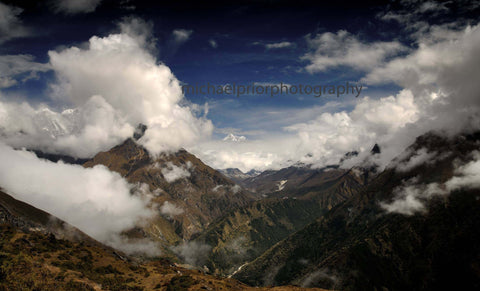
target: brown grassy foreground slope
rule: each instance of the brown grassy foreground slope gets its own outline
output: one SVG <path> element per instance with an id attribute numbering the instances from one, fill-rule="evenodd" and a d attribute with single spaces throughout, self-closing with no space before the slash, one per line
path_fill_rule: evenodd
<path id="1" fill-rule="evenodd" d="M 185 269 L 172 265 L 169 261 L 160 259 L 153 261 L 141 262 L 126 258 L 112 250 L 94 244 L 57 239 L 51 234 L 45 234 L 41 232 L 25 232 L 3 223 L 0 227 L 0 290 L 254 290 L 303 290 L 303 288 L 291 287 L 263 288 L 252 288 L 233 279 L 223 278 L 206 275 L 199 271 Z"/>
<path id="2" fill-rule="evenodd" d="M 236 280 L 208 275 L 196 270 L 188 270 L 180 267 L 165 259 L 159 258 L 152 260 L 142 260 L 138 258 L 128 257 L 90 238 L 76 229 L 62 221 L 53 217 L 47 213 L 18 200 L 5 193 L 0 191 L 0 290 L 186 290 L 304 290 L 300 288 L 288 286 L 272 288 L 252 288 Z"/>

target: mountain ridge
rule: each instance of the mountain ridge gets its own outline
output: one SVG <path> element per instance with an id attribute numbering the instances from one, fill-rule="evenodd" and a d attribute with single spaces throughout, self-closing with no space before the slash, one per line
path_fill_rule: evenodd
<path id="1" fill-rule="evenodd" d="M 397 159 L 394 163 L 409 160 L 415 150 L 425 147 L 444 153 L 452 153 L 447 157 L 443 157 L 432 163 L 421 163 L 406 172 L 398 172 L 395 167 L 389 167 L 377 176 L 365 190 L 336 206 L 326 214 L 304 228 L 278 243 L 238 272 L 233 277 L 250 284 L 263 285 L 291 283 L 299 285 L 348 290 L 371 290 L 376 289 L 403 290 L 412 288 L 420 290 L 445 289 L 472 286 L 480 286 L 480 274 L 474 262 L 480 258 L 480 248 L 476 247 L 475 238 L 480 238 L 479 227 L 480 218 L 477 210 L 479 206 L 478 189 L 457 190 L 447 196 L 437 196 L 428 202 L 428 212 L 407 216 L 399 214 L 387 214 L 379 202 L 395 200 L 394 189 L 415 178 L 417 182 L 429 183 L 447 181 L 454 173 L 454 161 L 470 159 L 470 153 L 479 149 L 478 143 L 480 135 L 461 136 L 451 139 L 446 139 L 430 133 L 418 138 L 402 159 Z M 274 272 L 272 280 L 267 283 L 260 274 Z M 436 243 L 436 236 L 442 244 Z M 274 270 L 270 266 L 280 266 Z M 458 223 L 463 220 L 462 228 Z M 454 229 L 455 234 L 449 234 Z"/>

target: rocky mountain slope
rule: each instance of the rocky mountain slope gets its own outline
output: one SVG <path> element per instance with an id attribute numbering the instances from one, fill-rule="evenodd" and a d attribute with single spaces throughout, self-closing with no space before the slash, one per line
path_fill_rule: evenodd
<path id="1" fill-rule="evenodd" d="M 139 189 L 151 193 L 152 197 L 152 202 L 157 208 L 158 214 L 146 229 L 139 230 L 145 234 L 171 245 L 183 239 L 189 239 L 204 229 L 214 220 L 232 209 L 244 206 L 255 199 L 252 195 L 218 172 L 206 165 L 184 149 L 174 153 L 164 153 L 157 157 L 152 156 L 132 139 L 128 139 L 122 144 L 113 148 L 109 151 L 100 153 L 83 165 L 87 167 L 92 167 L 99 164 L 104 165 L 111 170 L 119 173 L 131 183 L 137 184 Z"/>
<path id="2" fill-rule="evenodd" d="M 212 272 L 230 276 L 245 264 L 253 260 L 278 242 L 307 225 L 336 205 L 348 199 L 365 188 L 369 181 L 366 176 L 372 172 L 359 168 L 347 170 L 336 167 L 317 169 L 296 166 L 282 169 L 277 171 L 266 171 L 253 178 L 248 178 L 242 181 L 260 187 L 259 191 L 263 191 L 265 196 L 273 198 L 263 198 L 245 207 L 233 210 L 213 223 L 195 240 L 211 247 L 211 252 L 208 258 L 207 265 Z M 272 186 L 282 188 L 272 192 L 266 190 Z M 284 181 L 284 185 L 279 185 L 277 181 Z"/>
<path id="3" fill-rule="evenodd" d="M 224 175 L 232 180 L 242 186 L 244 186 L 244 180 L 258 176 L 258 175 L 262 173 L 253 169 L 245 173 L 240 170 L 241 169 L 235 168 L 229 168 L 225 169 L 221 169 L 217 171 L 221 172 Z"/>
<path id="4" fill-rule="evenodd" d="M 254 259 L 276 243 L 303 227 L 321 215 L 326 210 L 321 209 L 319 204 L 311 201 L 292 199 L 274 199 L 270 198 L 257 201 L 245 207 L 232 211 L 210 225 L 195 241 L 212 247 L 208 258 L 207 267 L 214 273 L 226 276 L 235 272 L 241 265 Z"/>
<path id="5" fill-rule="evenodd" d="M 362 168 L 348 169 L 342 169 L 337 166 L 332 166 L 319 169 L 304 167 L 293 166 L 279 170 L 268 170 L 253 178 L 248 178 L 243 181 L 245 187 L 265 197 L 273 197 L 282 198 L 286 197 L 306 200 L 310 200 L 318 202 L 322 208 L 330 209 L 337 204 L 345 200 L 364 188 L 368 181 L 366 178 L 368 171 Z"/>
<path id="6" fill-rule="evenodd" d="M 345 290 L 465 290 L 480 287 L 480 246 L 478 242 L 480 238 L 480 190 L 475 187 L 464 186 L 445 193 L 446 182 L 459 173 L 459 166 L 471 162 L 480 147 L 480 134 L 446 138 L 433 134 L 427 134 L 421 137 L 384 171 L 371 181 L 365 190 L 338 205 L 319 219 L 275 245 L 255 260 L 242 268 L 234 277 L 244 282 L 255 285 L 295 284 Z M 419 153 L 429 153 L 428 157 Z M 411 208 L 418 211 L 408 212 Z M 458 177 L 451 181 L 459 181 Z"/>

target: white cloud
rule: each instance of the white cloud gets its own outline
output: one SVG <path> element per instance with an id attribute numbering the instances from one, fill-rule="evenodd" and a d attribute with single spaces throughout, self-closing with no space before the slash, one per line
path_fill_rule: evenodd
<path id="1" fill-rule="evenodd" d="M 419 212 L 426 212 L 425 201 L 436 195 L 441 195 L 445 194 L 445 191 L 439 188 L 438 184 L 433 183 L 428 185 L 414 185 L 402 186 L 395 189 L 394 190 L 395 199 L 390 203 L 380 203 L 380 206 L 388 212 L 397 213 L 407 215 L 412 215 Z"/>
<path id="2" fill-rule="evenodd" d="M 102 97 L 97 95 L 90 98 L 83 104 L 76 108 L 57 112 L 44 105 L 34 109 L 26 102 L 19 104 L 11 102 L 0 102 L 0 132 L 4 135 L 3 140 L 12 146 L 41 149 L 47 152 L 68 154 L 78 157 L 89 157 L 103 150 L 109 149 L 132 135 L 135 129 Z"/>
<path id="3" fill-rule="evenodd" d="M 207 141 L 188 148 L 188 150 L 198 156 L 204 162 L 210 166 L 217 169 L 236 168 L 246 172 L 253 168 L 261 170 L 272 168 L 279 169 L 284 163 L 286 158 L 291 158 L 293 153 L 290 151 L 298 142 L 293 136 L 269 136 L 259 140 L 248 140 L 241 142 L 229 142 L 226 148 L 224 140 L 217 140 Z M 277 146 L 281 143 L 281 147 Z"/>
<path id="4" fill-rule="evenodd" d="M 133 227 L 141 220 L 147 219 L 154 213 L 147 208 L 147 198 L 140 195 L 131 195 L 135 185 L 128 184 L 118 173 L 110 172 L 105 166 L 96 166 L 92 168 L 85 168 L 79 165 L 72 165 L 41 160 L 32 153 L 21 150 L 14 150 L 6 145 L 0 144 L 0 175 L 1 187 L 16 198 L 41 209 L 69 223 L 96 239 L 108 245 L 128 251 L 139 250 L 121 237 L 120 233 Z"/>
<path id="5" fill-rule="evenodd" d="M 4 55 L 0 56 L 0 88 L 5 88 L 10 87 L 18 83 L 17 77 L 22 77 L 21 81 L 25 81 L 32 78 L 35 78 L 38 72 L 45 72 L 51 69 L 50 68 L 49 64 L 45 64 L 34 62 L 34 57 L 31 55 L 20 55 Z M 25 76 L 21 75 L 25 74 Z"/>
<path id="6" fill-rule="evenodd" d="M 93 36 L 84 48 L 72 47 L 57 51 L 49 51 L 50 65 L 57 75 L 58 81 L 52 87 L 51 98 L 70 110 L 64 111 L 42 105 L 34 107 L 28 104 L 16 104 L 4 100 L 0 106 L 5 111 L 0 118 L 0 128 L 6 142 L 15 146 L 26 146 L 73 155 L 79 157 L 89 157 L 101 150 L 106 150 L 133 134 L 133 129 L 141 122 L 149 127 L 139 142 L 154 154 L 167 150 L 175 150 L 200 139 L 209 137 L 213 129 L 212 123 L 204 117 L 199 117 L 187 106 L 179 105 L 184 100 L 179 83 L 169 68 L 155 59 L 150 52 L 151 44 L 147 35 L 151 29 L 147 23 L 130 18 L 119 24 L 123 32 L 102 37 Z M 51 128 L 35 123 L 39 112 L 49 110 L 49 115 L 57 121 L 62 130 L 54 133 Z M 48 116 L 43 116 L 49 124 Z"/>
<path id="7" fill-rule="evenodd" d="M 480 153 L 476 152 L 474 155 L 474 160 L 460 167 L 456 170 L 456 174 L 453 178 L 446 182 L 446 188 L 451 191 L 462 188 L 472 189 L 475 188 L 480 188 Z"/>
<path id="8" fill-rule="evenodd" d="M 453 191 L 464 188 L 467 189 L 476 189 L 480 188 L 480 153 L 476 152 L 473 155 L 473 160 L 457 168 L 453 177 L 443 184 L 433 183 L 425 185 L 417 185 L 415 179 L 406 183 L 407 184 L 394 189 L 394 200 L 389 203 L 381 202 L 380 206 L 388 212 L 392 212 L 407 215 L 413 215 L 413 214 L 426 211 L 426 203 L 433 197 L 441 195 L 447 195 Z"/>
<path id="9" fill-rule="evenodd" d="M 291 47 L 295 45 L 296 44 L 286 41 L 282 41 L 284 42 L 273 43 L 265 44 L 265 47 L 267 50 L 272 49 L 279 49 Z"/>
<path id="10" fill-rule="evenodd" d="M 160 208 L 160 213 L 170 218 L 181 214 L 185 212 L 184 211 L 182 208 L 178 207 L 174 204 L 170 202 L 166 201 L 165 201 L 163 205 Z"/>
<path id="11" fill-rule="evenodd" d="M 94 11 L 100 4 L 102 0 L 54 0 L 52 4 L 55 12 L 59 13 L 70 14 L 89 13 Z"/>
<path id="12" fill-rule="evenodd" d="M 412 155 L 406 160 L 400 161 L 399 163 L 395 165 L 395 169 L 400 172 L 407 172 L 416 167 L 423 164 L 432 163 L 438 155 L 438 153 L 436 152 L 429 152 L 426 148 L 422 148 L 414 153 L 410 153 L 410 151 L 405 152 Z"/>
<path id="13" fill-rule="evenodd" d="M 376 63 L 377 67 L 370 69 L 363 81 L 374 84 L 394 83 L 403 88 L 397 95 L 376 99 L 366 97 L 357 99 L 353 110 L 336 112 L 317 112 L 307 121 L 290 120 L 290 125 L 284 125 L 285 132 L 276 135 L 266 134 L 241 144 L 231 144 L 228 149 L 212 142 L 193 149 L 203 160 L 217 168 L 237 167 L 243 171 L 247 171 L 252 167 L 259 169 L 276 168 L 299 161 L 321 167 L 338 161 L 347 152 L 355 150 L 360 152 L 359 156 L 346 161 L 344 166 L 349 167 L 366 159 L 373 145 L 377 142 L 381 148 L 381 154 L 369 159 L 383 168 L 409 145 L 413 143 L 416 137 L 428 131 L 442 132 L 451 135 L 480 129 L 480 100 L 478 96 L 480 84 L 476 79 L 480 72 L 480 26 L 470 26 L 460 29 L 455 26 L 445 26 L 430 29 L 428 34 L 417 34 L 418 48 L 410 50 L 408 54 Z M 289 115 L 284 112 L 272 116 L 268 111 L 263 111 L 262 115 L 266 123 L 250 114 L 251 123 L 260 126 L 272 121 L 275 116 L 281 116 L 281 121 L 285 123 Z M 334 39 L 343 37 L 331 34 Z"/>
<path id="14" fill-rule="evenodd" d="M 162 174 L 167 182 L 170 183 L 174 182 L 177 180 L 189 177 L 191 175 L 188 169 L 189 167 L 187 163 L 187 168 L 185 168 L 181 166 L 180 167 L 175 165 L 171 162 L 166 162 L 166 167 L 161 169 Z"/>
<path id="15" fill-rule="evenodd" d="M 228 114 L 232 117 L 238 118 L 237 122 L 249 129 L 242 131 L 231 128 L 218 130 L 222 133 L 227 134 L 232 132 L 236 135 L 243 134 L 249 135 L 249 138 L 242 142 L 229 142 L 227 148 L 223 139 L 204 141 L 188 147 L 187 150 L 195 154 L 204 162 L 216 169 L 237 168 L 246 173 L 253 168 L 260 170 L 273 169 L 288 166 L 305 157 L 310 151 L 310 147 L 299 148 L 301 142 L 295 132 L 281 129 L 290 125 L 309 121 L 327 112 L 338 110 L 344 106 L 348 106 L 349 102 L 329 102 L 323 106 L 315 106 L 308 108 L 282 108 L 275 109 L 259 107 L 255 110 L 235 111 Z M 214 110 L 224 110 L 213 103 Z"/>
<path id="16" fill-rule="evenodd" d="M 370 43 L 360 41 L 357 37 L 342 29 L 336 33 L 328 32 L 316 35 L 312 38 L 309 34 L 307 37 L 307 42 L 311 50 L 301 58 L 310 62 L 305 69 L 311 73 L 324 71 L 330 68 L 341 66 L 346 66 L 361 70 L 368 70 L 374 68 L 382 63 L 388 57 L 393 56 L 405 50 L 405 47 L 400 43 L 396 41 L 386 42 L 379 41 Z"/>
<path id="17" fill-rule="evenodd" d="M 172 34 L 174 38 L 174 41 L 179 44 L 185 43 L 189 39 L 193 32 L 193 30 L 181 29 L 176 29 L 174 30 L 173 30 Z"/>
<path id="18" fill-rule="evenodd" d="M 223 140 L 223 141 L 230 142 L 242 142 L 247 140 L 248 139 L 244 136 L 241 136 L 233 134 L 234 133 L 230 133 L 224 137 Z"/>
<path id="19" fill-rule="evenodd" d="M 355 150 L 368 154 L 375 143 L 385 144 L 390 142 L 390 140 L 399 130 L 416 121 L 418 112 L 418 108 L 414 102 L 414 98 L 410 91 L 404 89 L 396 96 L 390 96 L 376 100 L 365 97 L 359 100 L 355 108 L 351 112 L 323 113 L 315 119 L 307 123 L 296 124 L 285 128 L 297 134 L 301 142 L 298 150 L 311 155 L 299 161 L 308 163 L 312 162 L 320 166 L 331 164 L 336 164 L 345 153 Z M 357 162 L 365 156 L 360 155 L 357 159 L 351 161 Z M 381 150 L 388 150 L 387 146 Z"/>
<path id="20" fill-rule="evenodd" d="M 413 83 L 426 85 L 435 82 L 447 67 L 451 67 L 462 63 L 468 55 L 466 55 L 477 43 L 478 27 L 468 27 L 463 31 L 434 26 L 430 30 L 428 34 L 420 36 L 418 49 L 405 56 L 395 58 L 377 67 L 367 74 L 363 81 L 372 84 L 379 84 L 393 82 L 406 86 Z"/>
<path id="21" fill-rule="evenodd" d="M 17 17 L 22 13 L 23 9 L 14 6 L 10 6 L 0 3 L 0 44 L 11 39 L 15 38 L 28 36 L 30 33 L 28 29 L 24 26 L 22 21 Z"/>

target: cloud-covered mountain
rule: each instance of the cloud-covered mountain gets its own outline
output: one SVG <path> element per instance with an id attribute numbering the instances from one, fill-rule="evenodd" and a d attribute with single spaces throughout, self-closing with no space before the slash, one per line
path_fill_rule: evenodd
<path id="1" fill-rule="evenodd" d="M 169 245 L 181 239 L 189 239 L 204 229 L 215 219 L 232 209 L 244 206 L 255 198 L 248 192 L 215 170 L 206 165 L 193 155 L 184 150 L 156 155 L 152 154 L 132 139 L 128 139 L 123 143 L 106 152 L 99 153 L 83 165 L 88 168 L 103 165 L 112 171 L 118 173 L 130 183 L 136 185 L 137 189 L 147 196 L 155 214 L 153 220 L 144 231 L 154 238 L 166 241 Z M 176 238 L 169 242 L 168 237 Z"/>
<path id="2" fill-rule="evenodd" d="M 311 224 L 271 248 L 252 262 L 244 266 L 234 277 L 250 284 L 293 284 L 350 290 L 383 288 L 392 289 L 413 289 L 425 290 L 458 288 L 478 285 L 480 278 L 475 266 L 480 254 L 480 250 L 475 242 L 479 230 L 478 203 L 478 184 L 475 178 L 478 174 L 478 143 L 479 137 L 478 133 L 447 138 L 434 134 L 423 135 L 370 183 L 366 189 L 351 197 Z M 426 152 L 432 153 L 428 160 L 417 159 Z M 271 274 L 266 282 L 266 273 Z"/>

